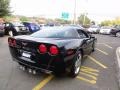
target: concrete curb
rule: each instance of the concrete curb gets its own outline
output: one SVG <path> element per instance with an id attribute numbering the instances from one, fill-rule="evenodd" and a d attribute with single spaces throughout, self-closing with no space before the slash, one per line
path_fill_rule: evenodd
<path id="1" fill-rule="evenodd" d="M 118 47 L 116 51 L 117 59 L 117 67 L 118 65 L 117 74 L 118 72 L 117 78 L 118 76 L 119 88 L 120 86 L 120 47 Z"/>

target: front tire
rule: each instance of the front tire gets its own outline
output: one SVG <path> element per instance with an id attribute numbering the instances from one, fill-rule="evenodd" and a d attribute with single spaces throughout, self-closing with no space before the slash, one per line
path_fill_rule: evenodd
<path id="1" fill-rule="evenodd" d="M 9 30 L 11 31 L 8 31 L 8 35 L 12 37 L 14 36 L 14 35 L 13 31 Z"/>
<path id="2" fill-rule="evenodd" d="M 95 43 L 95 41 L 92 46 L 92 52 L 96 51 L 95 50 L 95 46 L 96 48 Z"/>
<path id="3" fill-rule="evenodd" d="M 79 51 L 78 53 L 75 57 L 73 62 L 70 74 L 70 76 L 74 78 L 75 77 L 79 74 L 81 65 L 82 57 L 81 51 L 80 53 Z"/>
<path id="4" fill-rule="evenodd" d="M 116 35 L 118 37 L 120 37 L 120 32 L 117 32 Z"/>

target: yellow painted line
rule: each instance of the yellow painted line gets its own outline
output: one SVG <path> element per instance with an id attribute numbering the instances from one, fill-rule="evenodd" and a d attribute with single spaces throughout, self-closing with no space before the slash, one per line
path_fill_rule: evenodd
<path id="1" fill-rule="evenodd" d="M 96 81 L 94 80 L 89 80 L 80 76 L 77 76 L 76 78 L 84 81 L 92 84 L 96 84 Z"/>
<path id="2" fill-rule="evenodd" d="M 95 76 L 98 76 L 98 74 L 90 71 L 86 69 L 79 69 L 83 72 L 88 73 Z"/>
<path id="3" fill-rule="evenodd" d="M 31 90 L 39 90 L 43 87 L 52 79 L 53 79 L 53 77 L 55 76 L 51 75 L 49 76 L 42 81 L 36 86 Z"/>
<path id="4" fill-rule="evenodd" d="M 108 67 L 98 61 L 94 58 L 90 56 L 88 56 L 89 59 L 93 61 L 97 64 L 103 68 L 107 68 Z"/>
<path id="5" fill-rule="evenodd" d="M 80 72 L 80 74 L 87 76 L 94 79 L 95 80 L 96 80 L 98 79 L 94 76 L 83 72 Z"/>
<path id="6" fill-rule="evenodd" d="M 94 72 L 99 72 L 99 70 L 91 68 L 92 67 L 81 66 L 82 69 L 87 69 Z"/>
<path id="7" fill-rule="evenodd" d="M 113 48 L 109 45 L 104 43 L 105 46 L 111 49 Z"/>
<path id="8" fill-rule="evenodd" d="M 95 49 L 102 53 L 106 55 L 110 55 L 108 53 L 104 51 L 97 48 Z"/>

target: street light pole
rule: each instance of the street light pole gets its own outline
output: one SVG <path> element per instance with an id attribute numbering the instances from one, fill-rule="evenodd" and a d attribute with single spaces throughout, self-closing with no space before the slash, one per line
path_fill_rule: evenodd
<path id="1" fill-rule="evenodd" d="M 86 17 L 87 16 L 85 12 L 84 14 L 83 23 L 83 25 L 85 25 Z"/>
<path id="2" fill-rule="evenodd" d="M 83 25 L 85 25 L 87 14 L 88 14 L 87 11 L 88 0 L 84 0 L 86 1 L 85 11 L 83 21 Z"/>
<path id="3" fill-rule="evenodd" d="M 76 24 L 76 0 L 75 0 L 74 5 L 74 15 L 73 24 Z"/>

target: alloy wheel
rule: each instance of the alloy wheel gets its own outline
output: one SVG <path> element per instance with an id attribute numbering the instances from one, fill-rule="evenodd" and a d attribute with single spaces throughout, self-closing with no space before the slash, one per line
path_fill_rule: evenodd
<path id="1" fill-rule="evenodd" d="M 81 55 L 80 53 L 77 57 L 77 59 L 75 63 L 75 74 L 78 74 L 80 70 L 81 62 Z"/>
<path id="2" fill-rule="evenodd" d="M 120 37 L 120 32 L 116 33 L 116 36 L 119 37 Z"/>

